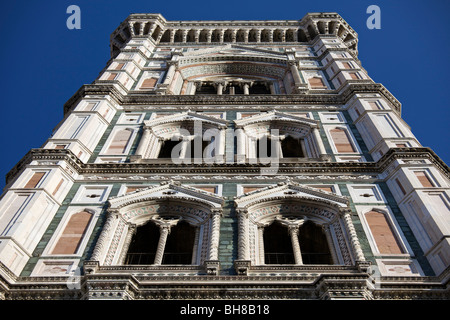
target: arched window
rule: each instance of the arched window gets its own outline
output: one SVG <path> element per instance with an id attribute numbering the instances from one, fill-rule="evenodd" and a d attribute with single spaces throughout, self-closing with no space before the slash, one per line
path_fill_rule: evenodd
<path id="1" fill-rule="evenodd" d="M 294 250 L 298 250 L 302 258 L 301 264 L 333 264 L 327 239 L 321 227 L 310 221 L 304 223 L 293 236 L 298 238 L 299 249 L 294 249 L 297 247 L 293 243 L 291 232 L 288 225 L 283 225 L 275 220 L 271 225 L 265 228 L 263 233 L 264 245 L 264 264 L 292 264 L 296 263 L 294 258 L 295 254 Z"/>
<path id="2" fill-rule="evenodd" d="M 332 261 L 330 251 L 326 237 L 321 227 L 307 220 L 299 230 L 299 241 L 303 262 L 305 264 L 332 264 Z"/>
<path id="3" fill-rule="evenodd" d="M 153 264 L 155 259 L 156 252 L 160 234 L 159 227 L 154 224 L 153 222 L 149 221 L 144 225 L 136 228 L 136 232 L 134 234 L 127 253 L 124 264 L 130 265 L 133 264 L 139 265 L 142 264 Z"/>
<path id="4" fill-rule="evenodd" d="M 153 222 L 149 220 L 145 225 L 138 227 L 132 239 L 126 255 L 124 263 L 129 265 L 133 264 L 137 265 L 156 264 L 191 264 L 192 262 L 195 239 L 196 228 L 184 221 L 180 221 L 175 225 L 170 227 L 166 235 L 161 234 L 161 228 Z M 160 263 L 155 260 L 159 249 L 163 259 Z"/>
<path id="5" fill-rule="evenodd" d="M 265 264 L 295 264 L 293 250 L 290 238 L 288 234 L 288 229 L 276 222 L 273 222 L 272 224 L 264 229 L 264 260 Z"/>
<path id="6" fill-rule="evenodd" d="M 180 143 L 180 141 L 165 140 L 162 144 L 158 157 L 159 158 L 172 158 L 172 154 L 173 149 Z M 177 159 L 179 157 L 179 153 L 178 155 Z M 176 156 L 176 154 L 173 155 L 174 156 Z"/>
<path id="7" fill-rule="evenodd" d="M 192 264 L 192 259 L 194 246 L 195 234 L 195 228 L 186 222 L 182 221 L 176 225 L 172 227 L 166 243 L 162 264 Z"/>
<path id="8" fill-rule="evenodd" d="M 269 85 L 267 84 L 269 83 L 261 82 L 257 82 L 250 86 L 249 93 L 252 94 L 271 94 Z"/>
<path id="9" fill-rule="evenodd" d="M 283 158 L 292 157 L 305 157 L 303 150 L 302 141 L 301 139 L 297 139 L 290 136 L 287 137 L 281 141 L 281 145 L 282 153 Z"/>

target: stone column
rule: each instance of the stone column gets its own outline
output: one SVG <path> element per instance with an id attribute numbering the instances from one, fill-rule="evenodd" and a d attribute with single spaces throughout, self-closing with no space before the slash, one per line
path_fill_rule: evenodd
<path id="1" fill-rule="evenodd" d="M 231 34 L 231 42 L 234 43 L 236 42 L 237 29 L 232 29 Z"/>
<path id="2" fill-rule="evenodd" d="M 163 256 L 166 243 L 168 235 L 170 232 L 170 225 L 168 225 L 162 224 L 164 225 L 160 225 L 160 236 L 155 257 L 154 264 L 157 265 L 161 265 L 162 263 Z"/>
<path id="3" fill-rule="evenodd" d="M 265 264 L 265 259 L 264 240 L 264 225 L 259 225 L 258 228 L 258 238 L 259 252 L 258 250 L 259 256 L 259 264 L 261 265 Z"/>
<path id="4" fill-rule="evenodd" d="M 291 225 L 289 225 L 288 228 L 291 239 L 294 255 L 295 264 L 300 265 L 304 264 L 303 263 L 302 256 L 300 246 L 298 238 L 299 229 L 299 225 L 295 224 Z"/>
<path id="5" fill-rule="evenodd" d="M 250 30 L 249 29 L 245 29 L 244 32 L 244 42 L 247 43 L 248 43 L 249 34 Z"/>
<path id="6" fill-rule="evenodd" d="M 150 128 L 146 127 L 144 127 L 144 131 L 140 141 L 139 144 L 139 145 L 135 153 L 136 155 L 140 155 L 143 157 L 146 152 L 145 152 L 149 145 L 150 137 Z"/>
<path id="7" fill-rule="evenodd" d="M 182 144 L 180 152 L 180 159 L 184 159 L 186 158 L 186 154 L 189 146 L 189 143 L 193 143 L 194 141 L 194 137 L 196 136 L 183 136 L 182 139 Z M 190 154 L 190 159 L 194 158 L 194 154 Z"/>
<path id="8" fill-rule="evenodd" d="M 245 209 L 239 209 L 237 210 L 238 220 L 238 259 L 241 260 L 249 260 L 250 255 L 249 252 L 249 245 L 248 240 L 249 230 L 248 211 Z"/>
<path id="9" fill-rule="evenodd" d="M 220 226 L 220 221 L 222 214 L 222 210 L 218 209 L 213 209 L 211 213 L 211 237 L 207 260 L 218 260 L 218 248 L 219 244 Z"/>
<path id="10" fill-rule="evenodd" d="M 276 94 L 275 87 L 273 82 L 271 82 L 269 83 L 270 93 L 272 94 Z"/>
<path id="11" fill-rule="evenodd" d="M 224 82 L 215 82 L 215 86 L 217 90 L 217 95 L 222 95 L 223 93 L 224 87 L 225 89 L 226 83 Z"/>
<path id="12" fill-rule="evenodd" d="M 226 143 L 225 145 L 226 139 L 226 127 L 221 127 L 219 130 L 219 134 L 216 141 L 214 143 L 215 153 L 214 155 L 215 161 L 222 162 L 223 162 L 225 153 Z"/>
<path id="13" fill-rule="evenodd" d="M 241 85 L 243 86 L 244 95 L 249 95 L 250 82 L 249 84 L 249 82 L 245 82 Z"/>
<path id="14" fill-rule="evenodd" d="M 159 154 L 164 143 L 164 139 L 162 137 L 154 136 L 155 138 L 154 140 L 158 142 L 156 143 L 155 144 L 155 148 L 153 150 L 151 158 L 158 158 Z"/>
<path id="15" fill-rule="evenodd" d="M 169 68 L 166 75 L 165 79 L 162 85 L 169 86 L 175 73 L 176 69 L 177 62 L 175 61 L 168 61 L 167 63 L 169 64 Z"/>
<path id="16" fill-rule="evenodd" d="M 322 225 L 322 228 L 326 237 L 329 248 L 332 258 L 332 262 L 333 264 L 337 264 L 339 260 L 335 250 L 334 243 L 334 242 L 332 238 L 330 227 L 330 225 Z"/>
<path id="17" fill-rule="evenodd" d="M 316 142 L 317 148 L 318 146 L 319 156 L 322 158 L 326 158 L 327 156 L 327 154 L 322 140 L 320 136 L 319 128 L 313 128 L 313 134 Z"/>
<path id="18" fill-rule="evenodd" d="M 273 31 L 275 30 L 269 29 L 268 30 L 268 38 L 269 42 L 273 42 Z"/>
<path id="19" fill-rule="evenodd" d="M 345 227 L 348 233 L 348 237 L 351 243 L 351 246 L 355 255 L 355 258 L 356 262 L 360 262 L 365 261 L 365 258 L 360 245 L 354 226 L 351 219 L 351 211 L 348 209 L 344 211 L 343 215 Z"/>
<path id="20" fill-rule="evenodd" d="M 100 235 L 98 240 L 96 244 L 91 257 L 90 260 L 95 261 L 100 261 L 102 257 L 106 252 L 106 248 L 108 240 L 112 235 L 112 234 L 116 220 L 117 217 L 115 213 L 108 211 L 107 216 L 107 218 Z"/>
<path id="21" fill-rule="evenodd" d="M 124 264 L 125 262 L 126 257 L 132 238 L 136 231 L 136 225 L 132 224 L 128 224 L 128 228 L 124 243 L 122 249 L 120 256 L 118 260 L 119 264 Z"/>
<path id="22" fill-rule="evenodd" d="M 244 132 L 244 129 L 240 128 L 236 128 L 235 132 L 237 140 L 237 150 L 236 159 L 238 163 L 246 161 L 245 160 L 245 150 L 246 140 L 246 136 Z"/>
<path id="23" fill-rule="evenodd" d="M 256 32 L 256 41 L 257 43 L 261 42 L 261 34 L 262 30 L 261 29 L 257 29 Z"/>
<path id="24" fill-rule="evenodd" d="M 295 88 L 297 89 L 302 83 L 298 68 L 297 67 L 295 60 L 293 60 L 288 62 L 289 64 L 290 70 L 294 80 Z"/>
<path id="25" fill-rule="evenodd" d="M 195 265 L 196 263 L 197 265 L 198 248 L 200 233 L 200 226 L 197 226 L 195 229 L 194 246 L 192 256 L 191 264 Z"/>
<path id="26" fill-rule="evenodd" d="M 194 39 L 195 43 L 199 43 L 199 40 L 200 30 L 196 29 L 195 31 L 194 29 Z"/>

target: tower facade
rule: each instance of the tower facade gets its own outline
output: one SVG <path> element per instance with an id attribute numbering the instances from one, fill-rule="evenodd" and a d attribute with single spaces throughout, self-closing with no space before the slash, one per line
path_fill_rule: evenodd
<path id="1" fill-rule="evenodd" d="M 84 85 L 64 104 L 64 118 L 41 148 L 33 149 L 8 173 L 0 205 L 0 297 L 4 299 L 423 299 L 447 299 L 450 257 L 449 173 L 447 165 L 430 149 L 422 146 L 401 117 L 401 104 L 386 88 L 371 79 L 358 59 L 357 34 L 337 13 L 311 13 L 296 21 L 166 21 L 161 14 L 132 14 L 110 35 L 111 58 L 92 84 Z"/>

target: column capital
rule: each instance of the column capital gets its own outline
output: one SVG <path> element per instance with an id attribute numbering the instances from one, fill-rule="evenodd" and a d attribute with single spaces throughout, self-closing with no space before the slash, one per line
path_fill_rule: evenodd
<path id="1" fill-rule="evenodd" d="M 221 208 L 212 208 L 210 213 L 210 217 L 217 216 L 222 217 L 223 213 L 223 209 Z"/>
<path id="2" fill-rule="evenodd" d="M 243 218 L 248 218 L 248 210 L 246 209 L 236 209 L 236 213 L 240 216 L 245 217 Z"/>

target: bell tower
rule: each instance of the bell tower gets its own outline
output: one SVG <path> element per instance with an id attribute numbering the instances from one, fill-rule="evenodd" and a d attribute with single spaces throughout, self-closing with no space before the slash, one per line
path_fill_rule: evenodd
<path id="1" fill-rule="evenodd" d="M 382 84 L 373 82 L 358 58 L 358 36 L 338 13 L 308 13 L 301 20 L 233 21 L 168 21 L 160 14 L 131 14 L 110 36 L 111 58 L 93 83 L 82 86 L 64 105 L 64 118 L 40 148 L 30 150 L 6 176 L 7 183 L 0 201 L 0 299 L 7 299 L 146 299 L 411 299 L 446 299 L 450 261 L 449 168 L 431 149 L 421 145 L 401 116 L 402 105 Z"/>

